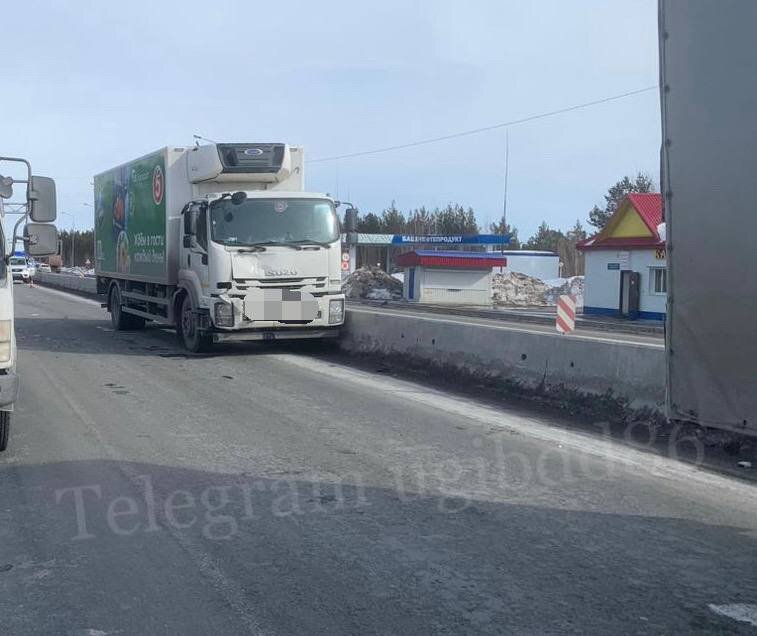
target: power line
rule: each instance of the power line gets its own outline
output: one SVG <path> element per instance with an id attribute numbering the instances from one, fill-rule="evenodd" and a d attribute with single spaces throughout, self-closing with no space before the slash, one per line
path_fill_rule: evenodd
<path id="1" fill-rule="evenodd" d="M 308 160 L 307 163 L 318 163 L 382 153 L 414 147 L 462 137 L 525 123 L 618 100 L 659 89 L 656 85 L 600 99 L 582 103 L 552 111 L 537 114 L 510 121 L 492 125 L 412 142 L 345 154 L 319 158 Z"/>

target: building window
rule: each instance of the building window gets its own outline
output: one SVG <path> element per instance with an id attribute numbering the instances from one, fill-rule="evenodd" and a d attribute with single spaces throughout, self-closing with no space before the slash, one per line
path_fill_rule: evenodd
<path id="1" fill-rule="evenodd" d="M 650 268 L 650 293 L 663 295 L 667 293 L 667 273 L 666 268 L 661 267 L 659 268 Z"/>

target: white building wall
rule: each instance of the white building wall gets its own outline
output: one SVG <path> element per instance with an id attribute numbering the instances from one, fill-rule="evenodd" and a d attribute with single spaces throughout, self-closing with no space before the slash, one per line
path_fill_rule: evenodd
<path id="1" fill-rule="evenodd" d="M 632 269 L 641 273 L 640 308 L 640 312 L 650 312 L 660 314 L 666 314 L 666 308 L 667 296 L 665 293 L 659 294 L 655 294 L 652 286 L 653 282 L 652 268 L 666 268 L 666 259 L 656 259 L 656 250 L 637 250 L 632 252 Z"/>
<path id="2" fill-rule="evenodd" d="M 505 271 L 515 272 L 520 273 L 543 280 L 547 280 L 554 279 L 559 277 L 559 256 L 554 253 L 546 251 L 528 250 L 506 250 L 503 252 L 494 248 L 489 251 L 495 254 L 503 254 L 507 260 L 507 264 Z M 497 267 L 494 271 L 499 272 L 501 268 Z"/>
<path id="3" fill-rule="evenodd" d="M 630 250 L 626 251 L 604 250 L 590 250 L 585 252 L 585 278 L 584 305 L 586 313 L 591 313 L 591 309 L 603 309 L 609 311 L 617 311 L 619 303 L 620 277 L 620 270 L 632 270 L 640 273 L 640 312 L 655 314 L 664 314 L 666 310 L 666 294 L 654 294 L 652 268 L 666 267 L 666 260 L 656 258 L 656 250 Z M 610 263 L 619 263 L 619 269 L 607 269 Z"/>
<path id="4" fill-rule="evenodd" d="M 403 292 L 406 299 L 416 302 L 435 304 L 462 305 L 477 305 L 490 306 L 492 302 L 491 297 L 491 270 L 448 269 L 418 266 L 414 268 L 405 268 Z M 412 298 L 410 298 L 410 287 L 412 283 Z M 415 274 L 410 274 L 413 269 Z"/>

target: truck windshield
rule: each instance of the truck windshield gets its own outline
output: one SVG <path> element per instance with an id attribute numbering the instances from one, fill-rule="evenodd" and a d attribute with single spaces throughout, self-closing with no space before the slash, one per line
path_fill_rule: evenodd
<path id="1" fill-rule="evenodd" d="M 225 245 L 240 245 L 318 243 L 327 244 L 336 241 L 339 236 L 339 228 L 334 206 L 330 201 L 319 199 L 248 199 L 237 206 L 228 199 L 219 200 L 210 205 L 210 227 L 212 240 Z"/>
<path id="2" fill-rule="evenodd" d="M 11 257 L 10 262 L 11 265 L 26 265 L 27 263 L 26 259 L 23 257 Z"/>

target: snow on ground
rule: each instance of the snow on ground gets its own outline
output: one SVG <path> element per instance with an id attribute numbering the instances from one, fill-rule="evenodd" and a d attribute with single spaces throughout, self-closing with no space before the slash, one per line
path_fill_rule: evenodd
<path id="1" fill-rule="evenodd" d="M 373 266 L 364 266 L 349 275 L 344 281 L 342 287 L 347 298 L 358 299 L 391 300 L 398 300 L 402 298 L 402 283 L 380 268 Z"/>
<path id="2" fill-rule="evenodd" d="M 498 306 L 554 306 L 559 296 L 565 294 L 573 295 L 576 299 L 578 307 L 583 305 L 583 276 L 551 279 L 544 281 L 518 272 L 492 273 L 493 305 Z M 363 266 L 345 278 L 343 282 L 343 291 L 348 298 L 357 299 L 387 300 L 402 300 L 403 273 L 389 274 L 380 268 L 372 266 Z"/>
<path id="3" fill-rule="evenodd" d="M 577 276 L 566 278 L 549 279 L 545 281 L 517 272 L 506 272 L 502 274 L 492 274 L 493 303 L 498 306 L 551 306 L 555 305 L 559 296 L 565 294 L 574 295 L 579 306 L 583 306 L 583 276 Z"/>
<path id="4" fill-rule="evenodd" d="M 577 306 L 583 306 L 584 284 L 584 276 L 574 276 L 567 278 L 550 279 L 543 282 L 550 288 L 545 297 L 545 301 L 547 305 L 556 305 L 557 299 L 560 295 L 572 295 L 576 300 Z"/>

